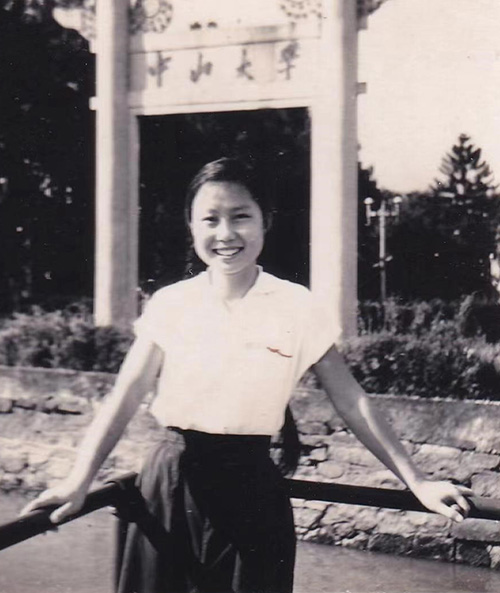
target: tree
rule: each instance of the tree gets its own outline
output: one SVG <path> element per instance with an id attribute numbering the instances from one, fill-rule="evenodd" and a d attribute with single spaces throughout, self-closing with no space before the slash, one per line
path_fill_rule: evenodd
<path id="1" fill-rule="evenodd" d="M 483 233 L 485 226 L 489 229 L 496 228 L 499 207 L 498 202 L 497 186 L 493 182 L 494 178 L 489 166 L 481 157 L 481 149 L 475 147 L 467 135 L 461 134 L 449 153 L 444 158 L 439 171 L 444 175 L 444 180 L 436 180 L 430 189 L 434 199 L 444 199 L 446 206 L 443 211 L 450 215 L 447 220 L 453 227 L 453 235 L 463 237 L 464 241 L 474 240 L 493 241 L 495 236 L 488 232 L 486 238 Z M 489 251 L 491 251 L 494 244 L 490 242 Z"/>
<path id="2" fill-rule="evenodd" d="M 401 282 L 398 292 L 407 297 L 455 299 L 475 291 L 487 291 L 490 285 L 489 268 L 489 255 L 495 251 L 495 233 L 499 220 L 499 198 L 490 168 L 481 157 L 481 149 L 476 147 L 467 135 L 461 134 L 449 153 L 443 159 L 440 169 L 443 177 L 432 184 L 428 192 L 408 197 L 403 206 L 400 221 L 392 237 L 397 275 Z"/>
<path id="3" fill-rule="evenodd" d="M 57 295 L 81 295 L 92 291 L 93 198 L 93 117 L 89 107 L 89 99 L 93 92 L 93 61 L 85 41 L 77 33 L 63 29 L 51 17 L 52 2 L 29 0 L 13 0 L 0 5 L 0 169 L 0 176 L 8 180 L 8 190 L 0 205 L 0 309 L 5 310 L 20 306 L 22 302 L 42 301 Z"/>

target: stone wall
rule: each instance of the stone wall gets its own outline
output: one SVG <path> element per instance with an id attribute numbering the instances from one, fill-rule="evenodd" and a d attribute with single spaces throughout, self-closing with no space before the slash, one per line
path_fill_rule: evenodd
<path id="1" fill-rule="evenodd" d="M 458 525 L 437 515 L 316 502 L 294 501 L 296 523 L 299 536 L 307 540 L 340 544 L 349 547 L 447 560 L 494 567 L 500 566 L 500 522 L 471 519 Z M 495 403 L 385 396 L 373 396 L 376 402 L 395 430 L 416 463 L 431 476 L 437 479 L 453 479 L 474 489 L 477 495 L 500 498 L 500 405 Z M 296 478 L 402 489 L 401 482 L 355 439 L 335 413 L 323 393 L 298 390 L 293 401 L 294 414 L 298 420 L 304 452 Z"/>
<path id="2" fill-rule="evenodd" d="M 67 474 L 74 458 L 75 448 L 103 394 L 110 390 L 114 377 L 106 374 L 12 368 L 0 368 L 0 487 L 5 490 L 34 491 L 55 483 Z M 498 522 L 469 519 L 461 524 L 454 524 L 438 515 L 317 502 L 294 500 L 297 534 L 304 539 L 362 549 L 428 557 L 494 567 L 500 566 L 500 526 Z M 500 497 L 500 407 L 497 403 L 426 400 L 405 397 L 373 396 L 376 401 L 415 460 L 427 473 L 436 478 L 454 479 L 472 487 L 478 495 Z M 293 409 L 300 431 L 304 451 L 296 478 L 373 486 L 402 488 L 401 483 L 350 434 L 321 391 L 298 390 L 293 400 Z M 130 424 L 124 437 L 105 463 L 98 476 L 100 481 L 137 468 L 149 446 L 161 438 L 161 432 L 149 415 L 146 403 Z"/>

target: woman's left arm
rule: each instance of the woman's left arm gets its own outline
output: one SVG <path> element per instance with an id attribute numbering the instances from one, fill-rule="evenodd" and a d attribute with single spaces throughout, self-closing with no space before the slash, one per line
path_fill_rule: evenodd
<path id="1" fill-rule="evenodd" d="M 337 349 L 333 346 L 313 367 L 314 371 L 330 399 L 338 412 L 358 439 L 383 463 L 401 479 L 411 490 L 424 506 L 456 521 L 460 521 L 468 515 L 469 505 L 464 496 L 472 496 L 472 490 L 462 486 L 456 486 L 449 482 L 428 480 L 416 466 L 388 423 L 353 376 Z"/>

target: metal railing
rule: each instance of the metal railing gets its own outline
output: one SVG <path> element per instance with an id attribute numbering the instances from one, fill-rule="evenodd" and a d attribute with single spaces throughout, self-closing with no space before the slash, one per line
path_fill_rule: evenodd
<path id="1" fill-rule="evenodd" d="M 403 510 L 429 512 L 410 491 L 330 483 L 323 483 L 290 479 L 286 479 L 289 494 L 293 498 Z M 137 516 L 133 509 L 141 496 L 135 486 L 136 473 L 129 473 L 89 493 L 82 509 L 77 513 L 67 518 L 58 525 L 69 522 L 104 507 L 111 506 L 116 507 L 118 517 L 125 521 L 137 521 Z M 48 507 L 31 513 L 0 526 L 0 550 L 4 549 L 43 533 L 55 529 L 49 518 L 55 507 Z M 500 500 L 483 497 L 468 497 L 471 509 L 468 517 L 491 520 L 500 520 Z M 122 543 L 119 537 L 118 544 L 118 555 Z M 147 529 L 147 524 L 140 527 Z"/>

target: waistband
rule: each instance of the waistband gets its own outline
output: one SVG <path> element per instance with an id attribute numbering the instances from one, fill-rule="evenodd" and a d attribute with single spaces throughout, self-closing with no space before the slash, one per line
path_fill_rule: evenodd
<path id="1" fill-rule="evenodd" d="M 166 440 L 173 443 L 182 444 L 188 447 L 193 447 L 202 450 L 205 448 L 208 450 L 219 449 L 242 449 L 248 452 L 255 452 L 262 451 L 268 454 L 271 441 L 271 437 L 266 435 L 250 435 L 220 434 L 208 433 L 191 429 L 183 429 L 176 427 L 169 426 L 164 429 L 164 435 Z"/>

